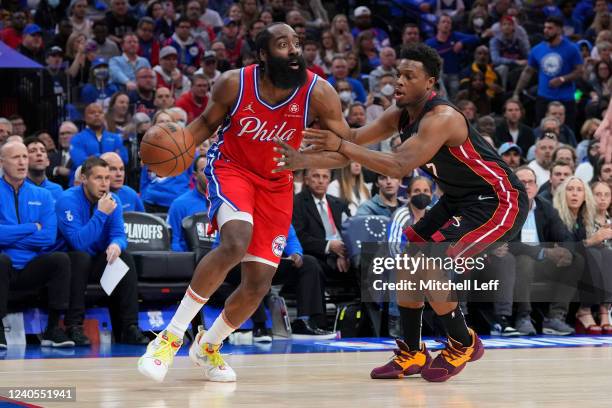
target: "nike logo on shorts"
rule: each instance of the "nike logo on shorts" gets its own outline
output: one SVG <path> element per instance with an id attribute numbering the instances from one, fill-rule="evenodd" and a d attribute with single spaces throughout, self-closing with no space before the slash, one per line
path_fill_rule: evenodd
<path id="1" fill-rule="evenodd" d="M 487 196 L 479 195 L 478 197 L 478 201 L 479 200 L 483 201 L 482 200 L 492 199 L 495 197 L 491 196 Z"/>

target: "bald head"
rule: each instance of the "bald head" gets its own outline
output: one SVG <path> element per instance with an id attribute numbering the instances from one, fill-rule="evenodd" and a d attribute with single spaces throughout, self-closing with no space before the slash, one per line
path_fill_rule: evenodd
<path id="1" fill-rule="evenodd" d="M 69 121 L 65 121 L 60 125 L 58 141 L 60 145 L 63 150 L 68 150 L 70 146 L 70 142 L 73 136 L 78 132 L 78 128 L 73 122 Z"/>
<path id="2" fill-rule="evenodd" d="M 6 140 L 7 143 L 11 142 L 16 143 L 23 143 L 23 137 L 19 135 L 10 135 Z"/>
<path id="3" fill-rule="evenodd" d="M 124 184 L 125 176 L 125 171 L 124 164 L 121 158 L 117 153 L 113 152 L 107 152 L 100 156 L 101 159 L 108 163 L 110 176 L 111 176 L 110 185 L 111 191 L 116 191 L 120 189 Z"/>
<path id="4" fill-rule="evenodd" d="M 26 146 L 20 142 L 12 142 L 7 142 L 7 143 L 0 148 L 0 159 L 2 164 L 2 168 L 6 179 L 11 185 L 16 186 L 20 185 L 26 179 L 28 168 L 28 152 Z"/>

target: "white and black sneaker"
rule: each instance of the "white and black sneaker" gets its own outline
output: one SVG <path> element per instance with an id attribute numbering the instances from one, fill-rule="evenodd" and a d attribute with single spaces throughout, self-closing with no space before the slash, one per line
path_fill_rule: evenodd
<path id="1" fill-rule="evenodd" d="M 506 316 L 497 316 L 496 321 L 491 328 L 490 335 L 495 336 L 510 337 L 514 337 L 522 335 L 518 330 L 511 326 Z"/>
<path id="2" fill-rule="evenodd" d="M 253 329 L 253 342 L 256 343 L 268 343 L 272 342 L 272 339 L 271 330 L 264 327 L 259 326 L 255 326 Z"/>
<path id="3" fill-rule="evenodd" d="M 337 333 L 333 332 L 329 332 L 321 329 L 317 327 L 309 320 L 304 320 L 298 318 L 291 323 L 292 329 L 292 339 L 299 340 L 306 340 L 310 339 L 325 340 L 335 339 L 337 337 Z"/>
<path id="4" fill-rule="evenodd" d="M 58 327 L 52 328 L 47 328 L 43 334 L 41 342 L 41 346 L 46 347 L 75 347 L 75 342 L 69 338 L 63 330 Z"/>

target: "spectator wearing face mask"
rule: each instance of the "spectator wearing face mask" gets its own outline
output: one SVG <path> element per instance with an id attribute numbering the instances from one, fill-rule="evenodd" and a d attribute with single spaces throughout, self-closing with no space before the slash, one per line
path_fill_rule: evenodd
<path id="1" fill-rule="evenodd" d="M 341 102 L 341 106 L 345 116 L 348 114 L 348 110 L 350 105 L 354 102 L 352 90 L 350 84 L 347 80 L 338 80 L 334 86 L 339 96 Z"/>
<path id="2" fill-rule="evenodd" d="M 366 103 L 366 110 L 367 124 L 377 118 L 390 106 L 395 103 L 393 96 L 395 91 L 396 77 L 394 74 L 383 74 L 380 78 L 378 84 L 378 89 L 374 92 L 369 94 Z"/>

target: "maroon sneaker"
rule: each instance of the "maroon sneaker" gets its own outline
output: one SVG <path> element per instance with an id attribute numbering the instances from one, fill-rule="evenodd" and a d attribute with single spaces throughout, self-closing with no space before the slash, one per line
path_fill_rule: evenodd
<path id="1" fill-rule="evenodd" d="M 484 347 L 480 339 L 472 329 L 468 329 L 472 338 L 472 345 L 464 347 L 458 342 L 449 337 L 447 342 L 442 341 L 440 342 L 446 346 L 434 360 L 431 364 L 423 368 L 421 372 L 422 377 L 428 381 L 433 382 L 443 382 L 456 375 L 463 370 L 467 362 L 472 362 L 481 358 L 484 353 Z"/>
<path id="2" fill-rule="evenodd" d="M 396 339 L 398 349 L 394 350 L 395 356 L 386 364 L 376 368 L 371 371 L 371 379 L 398 379 L 407 376 L 420 373 L 422 369 L 430 363 L 432 359 L 423 342 L 421 350 L 411 351 L 404 341 Z"/>

